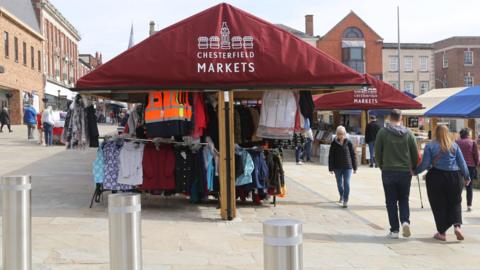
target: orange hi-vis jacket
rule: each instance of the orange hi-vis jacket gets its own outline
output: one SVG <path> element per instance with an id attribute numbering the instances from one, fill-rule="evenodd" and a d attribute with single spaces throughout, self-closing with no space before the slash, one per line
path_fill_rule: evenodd
<path id="1" fill-rule="evenodd" d="M 189 99 L 189 93 L 181 91 L 154 91 L 149 92 L 148 101 L 145 111 L 145 121 L 147 128 L 147 135 L 150 137 L 160 137 L 183 136 L 190 132 L 192 124 L 191 123 L 193 111 Z"/>

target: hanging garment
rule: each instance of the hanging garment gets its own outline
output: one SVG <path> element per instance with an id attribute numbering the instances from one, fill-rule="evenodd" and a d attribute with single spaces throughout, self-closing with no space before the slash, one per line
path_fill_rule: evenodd
<path id="1" fill-rule="evenodd" d="M 289 91 L 270 91 L 264 93 L 262 103 L 259 125 L 257 131 L 257 137 L 276 139 L 291 139 L 295 125 L 295 116 L 297 108 L 297 104 L 293 93 Z"/>
<path id="2" fill-rule="evenodd" d="M 97 120 L 95 108 L 92 104 L 85 109 L 86 117 L 86 131 L 88 135 L 89 141 L 89 147 L 96 148 L 94 147 L 99 147 L 99 134 Z"/>
<path id="3" fill-rule="evenodd" d="M 234 111 L 234 141 L 237 145 L 238 144 L 242 143 L 242 128 L 241 115 L 238 107 L 236 107 Z"/>
<path id="4" fill-rule="evenodd" d="M 215 166 L 214 154 L 209 147 L 203 147 L 202 150 L 204 164 L 204 168 L 206 173 L 207 187 L 208 191 L 213 191 L 214 189 Z"/>
<path id="5" fill-rule="evenodd" d="M 252 141 L 261 141 L 261 138 L 257 137 L 256 135 L 259 123 L 260 118 L 260 114 L 257 108 L 248 107 L 249 111 L 252 117 L 253 125 Z"/>
<path id="6" fill-rule="evenodd" d="M 129 116 L 127 122 L 128 130 L 128 134 L 132 136 L 132 135 L 136 135 L 137 128 L 138 128 L 142 125 L 143 121 L 143 107 L 141 104 L 137 104 L 129 113 Z"/>
<path id="7" fill-rule="evenodd" d="M 254 134 L 254 128 L 253 119 L 250 112 L 246 106 L 240 106 L 239 105 L 238 110 L 240 114 L 241 128 L 241 141 L 242 143 L 251 142 L 253 134 Z"/>
<path id="8" fill-rule="evenodd" d="M 263 151 L 254 150 L 250 150 L 248 151 L 252 158 L 254 165 L 254 169 L 252 173 L 252 180 L 255 185 L 255 188 L 259 189 L 263 189 L 267 188 L 267 182 L 269 177 L 269 173 L 268 168 Z"/>
<path id="9" fill-rule="evenodd" d="M 281 154 L 278 150 L 271 150 L 265 152 L 267 164 L 269 172 L 268 184 L 269 194 L 272 195 L 279 195 L 284 194 L 285 190 L 285 182 L 284 173 Z"/>
<path id="10" fill-rule="evenodd" d="M 244 166 L 244 168 L 243 173 L 239 175 L 236 179 L 236 186 L 241 186 L 249 184 L 253 183 L 252 182 L 252 173 L 254 169 L 254 164 L 252 159 L 249 153 L 244 149 L 238 146 L 236 146 L 235 150 L 236 156 L 240 157 Z"/>
<path id="11" fill-rule="evenodd" d="M 152 138 L 159 137 L 185 136 L 190 134 L 192 130 L 192 107 L 189 98 L 190 97 L 189 93 L 180 91 L 155 91 L 149 93 L 147 106 L 145 112 L 145 119 L 147 131 L 147 135 Z"/>
<path id="12" fill-rule="evenodd" d="M 120 163 L 118 183 L 132 185 L 141 185 L 143 181 L 143 170 L 142 163 L 143 159 L 144 145 L 139 143 L 131 142 L 125 142 L 120 152 L 119 159 Z"/>
<path id="13" fill-rule="evenodd" d="M 82 149 L 89 145 L 89 135 L 86 128 L 86 121 L 85 104 L 81 95 L 77 95 L 74 100 L 70 107 L 67 117 L 68 122 L 66 121 L 63 132 L 62 137 L 68 149 L 74 149 L 78 148 Z"/>
<path id="14" fill-rule="evenodd" d="M 304 118 L 309 119 L 310 123 L 314 123 L 313 122 L 314 104 L 312 96 L 311 91 L 300 91 L 299 96 L 299 107 Z"/>
<path id="15" fill-rule="evenodd" d="M 189 147 L 183 146 L 176 146 L 174 152 L 175 150 L 175 175 L 176 191 L 180 193 L 185 193 L 189 194 L 192 185 L 194 164 L 195 157 L 193 153 Z"/>
<path id="16" fill-rule="evenodd" d="M 192 134 L 192 137 L 197 138 L 203 136 L 207 127 L 207 121 L 206 110 L 204 100 L 204 95 L 203 93 L 195 92 L 193 95 L 193 120 L 194 126 Z"/>
<path id="17" fill-rule="evenodd" d="M 206 132 L 206 135 L 210 137 L 212 140 L 216 149 L 219 149 L 219 124 L 218 115 L 214 105 L 210 104 L 207 104 L 207 108 L 208 124 Z"/>
<path id="18" fill-rule="evenodd" d="M 120 150 L 122 147 L 122 143 L 118 141 L 112 141 L 106 143 L 103 148 L 104 162 L 104 177 L 103 188 L 106 190 L 129 190 L 133 188 L 131 186 L 118 183 L 119 167 L 120 159 L 119 161 Z"/>
<path id="19" fill-rule="evenodd" d="M 194 175 L 190 195 L 190 202 L 194 203 L 198 203 L 208 196 L 208 187 L 207 174 L 205 166 L 204 155 L 199 150 L 196 154 L 194 165 Z"/>
<path id="20" fill-rule="evenodd" d="M 153 144 L 147 144 L 144 149 L 143 162 L 143 177 L 142 190 L 158 191 L 163 190 L 175 190 L 175 154 L 172 145 L 161 145 L 157 147 Z"/>
<path id="21" fill-rule="evenodd" d="M 104 161 L 103 148 L 103 144 L 102 147 L 100 147 L 98 148 L 96 158 L 93 163 L 93 167 L 92 171 L 94 179 L 94 181 L 96 184 L 100 184 L 104 182 L 104 176 L 105 178 L 104 171 Z"/>

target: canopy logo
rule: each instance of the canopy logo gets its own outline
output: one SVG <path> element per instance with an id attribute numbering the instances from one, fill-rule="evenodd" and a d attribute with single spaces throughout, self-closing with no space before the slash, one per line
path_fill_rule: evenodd
<path id="1" fill-rule="evenodd" d="M 198 50 L 196 54 L 197 61 L 197 73 L 226 73 L 255 72 L 255 66 L 253 62 L 251 62 L 255 56 L 253 49 L 254 47 L 254 38 L 251 36 L 242 36 L 236 35 L 231 37 L 231 33 L 226 21 L 224 21 L 221 28 L 218 36 L 202 36 L 198 37 Z M 216 60 L 213 62 L 208 63 L 208 60 Z"/>
<path id="2" fill-rule="evenodd" d="M 356 104 L 378 104 L 378 93 L 376 88 L 369 88 L 365 87 L 361 89 L 354 90 L 353 97 L 353 102 Z"/>

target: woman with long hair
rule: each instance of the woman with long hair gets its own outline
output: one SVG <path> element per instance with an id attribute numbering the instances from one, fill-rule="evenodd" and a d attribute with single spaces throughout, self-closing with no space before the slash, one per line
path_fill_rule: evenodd
<path id="1" fill-rule="evenodd" d="M 456 142 L 459 146 L 461 150 L 468 167 L 469 173 L 472 180 L 477 178 L 477 167 L 479 164 L 479 153 L 478 149 L 477 144 L 472 138 L 472 134 L 471 129 L 465 128 L 460 131 L 460 138 Z M 470 184 L 466 186 L 467 207 L 467 211 L 472 211 L 473 189 L 473 184 L 471 181 Z"/>
<path id="2" fill-rule="evenodd" d="M 433 213 L 437 231 L 433 238 L 442 241 L 446 241 L 446 231 L 453 225 L 457 240 L 465 240 L 461 229 L 462 219 L 461 206 L 463 186 L 470 184 L 470 178 L 468 168 L 459 146 L 454 142 L 450 136 L 448 127 L 444 125 L 439 125 L 435 131 L 435 139 L 425 147 L 422 162 L 415 172 L 420 173 L 429 168 L 426 178 L 427 193 L 431 208 Z"/>

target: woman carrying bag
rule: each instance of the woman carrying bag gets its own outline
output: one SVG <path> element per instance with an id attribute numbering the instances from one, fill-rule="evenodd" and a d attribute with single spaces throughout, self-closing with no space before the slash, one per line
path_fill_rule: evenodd
<path id="1" fill-rule="evenodd" d="M 460 148 L 467 164 L 471 180 L 477 179 L 477 168 L 476 168 L 479 164 L 479 154 L 476 142 L 470 138 L 472 137 L 471 131 L 469 128 L 465 128 L 460 131 L 460 139 L 456 141 Z M 472 211 L 473 189 L 473 184 L 471 181 L 466 187 L 467 207 L 467 211 Z"/>
<path id="2" fill-rule="evenodd" d="M 338 191 L 339 191 L 340 198 L 339 202 L 343 208 L 347 208 L 348 204 L 350 189 L 350 180 L 352 173 L 356 173 L 357 165 L 355 153 L 353 145 L 346 137 L 346 129 L 342 126 L 338 126 L 336 132 L 336 136 L 331 144 L 329 152 L 329 169 L 330 173 L 334 173 L 336 178 Z"/>
<path id="3" fill-rule="evenodd" d="M 459 146 L 451 139 L 448 127 L 444 125 L 440 125 L 436 128 L 435 135 L 435 139 L 425 147 L 422 162 L 415 172 L 418 174 L 429 168 L 426 178 L 427 193 L 434 217 L 437 231 L 433 238 L 442 241 L 446 241 L 446 231 L 453 225 L 457 240 L 465 240 L 461 230 L 462 218 L 461 205 L 463 186 L 470 184 L 470 178 L 467 166 Z"/>

